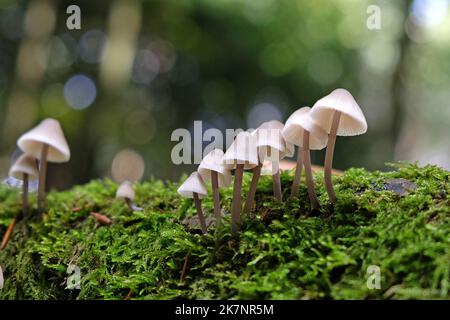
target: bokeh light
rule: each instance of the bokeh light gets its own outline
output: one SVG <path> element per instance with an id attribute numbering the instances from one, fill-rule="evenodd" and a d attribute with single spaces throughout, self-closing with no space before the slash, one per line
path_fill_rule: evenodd
<path id="1" fill-rule="evenodd" d="M 252 107 L 247 117 L 247 124 L 248 128 L 256 129 L 260 125 L 264 122 L 271 120 L 283 121 L 283 116 L 280 110 L 274 104 L 266 102 L 262 102 L 264 103 L 259 103 Z"/>
<path id="2" fill-rule="evenodd" d="M 90 106 L 94 101 L 96 97 L 97 91 L 95 84 L 90 78 L 84 75 L 75 75 L 68 80 L 64 86 L 64 96 L 68 105 L 75 109 L 81 110 L 86 108 Z"/>
<path id="3" fill-rule="evenodd" d="M 131 149 L 124 149 L 119 152 L 114 156 L 111 167 L 111 174 L 113 179 L 118 182 L 129 181 L 136 181 L 140 180 L 143 176 L 145 167 L 143 158 L 140 154 L 135 151 Z"/>
<path id="4" fill-rule="evenodd" d="M 100 30 L 95 29 L 85 32 L 81 37 L 79 41 L 78 48 L 79 53 L 80 57 L 83 61 L 87 63 L 94 64 L 100 63 L 103 55 L 103 51 L 107 40 L 104 32 Z"/>

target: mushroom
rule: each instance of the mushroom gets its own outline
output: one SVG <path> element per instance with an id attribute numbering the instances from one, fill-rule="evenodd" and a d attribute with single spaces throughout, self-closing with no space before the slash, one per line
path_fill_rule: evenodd
<path id="1" fill-rule="evenodd" d="M 298 185 L 300 177 L 302 162 L 304 163 L 307 188 L 310 201 L 313 209 L 317 209 L 320 207 L 318 199 L 315 192 L 311 166 L 310 153 L 310 149 L 315 150 L 321 150 L 326 146 L 328 138 L 327 134 L 310 116 L 311 108 L 307 107 L 304 107 L 294 112 L 289 118 L 282 132 L 285 140 L 299 146 L 299 155 L 302 154 L 302 160 L 297 161 L 296 176 L 293 183 L 291 194 L 298 195 Z"/>
<path id="2" fill-rule="evenodd" d="M 178 188 L 177 192 L 182 196 L 188 198 L 193 198 L 197 212 L 201 228 L 203 234 L 207 234 L 207 228 L 201 205 L 201 198 L 207 197 L 207 190 L 204 182 L 201 176 L 198 172 L 193 172 L 183 184 Z"/>
<path id="3" fill-rule="evenodd" d="M 286 143 L 281 133 L 284 126 L 281 122 L 274 120 L 272 121 L 265 122 L 258 127 L 252 134 L 256 135 L 257 139 L 257 145 L 260 164 L 264 163 L 266 159 L 271 163 L 271 170 L 267 171 L 272 176 L 273 190 L 274 196 L 278 201 L 282 201 L 282 194 L 279 170 L 279 161 L 286 156 L 292 156 L 295 147 L 290 143 Z M 252 179 L 249 195 L 246 202 L 246 210 L 250 210 L 253 205 L 257 182 L 259 182 L 255 179 Z M 261 171 L 261 165 L 259 167 L 259 174 Z"/>
<path id="4" fill-rule="evenodd" d="M 28 185 L 30 180 L 36 180 L 39 176 L 39 172 L 36 164 L 36 160 L 33 156 L 26 154 L 22 154 L 14 163 L 11 167 L 9 171 L 9 176 L 17 179 L 22 180 L 22 212 L 24 217 L 27 213 L 28 209 Z"/>
<path id="5" fill-rule="evenodd" d="M 220 204 L 219 188 L 224 187 L 228 187 L 231 182 L 231 173 L 229 169 L 223 164 L 223 160 L 224 152 L 219 149 L 214 149 L 206 155 L 200 164 L 197 171 L 205 182 L 210 179 L 213 193 L 214 207 L 214 213 L 216 220 L 217 224 L 220 224 L 221 219 Z"/>
<path id="6" fill-rule="evenodd" d="M 344 89 L 340 88 L 334 90 L 328 95 L 322 98 L 315 103 L 311 111 L 311 118 L 326 131 L 329 135 L 325 159 L 324 172 L 324 178 L 327 192 L 332 203 L 336 202 L 336 196 L 334 191 L 331 177 L 332 169 L 332 164 L 335 145 L 337 135 L 342 136 L 353 136 L 363 134 L 367 131 L 367 122 L 361 109 L 350 92 Z"/>
<path id="7" fill-rule="evenodd" d="M 230 169 L 235 169 L 235 177 L 233 189 L 232 210 L 232 224 L 231 226 L 233 235 L 235 235 L 239 229 L 240 219 L 240 213 L 242 202 L 242 198 L 241 194 L 243 173 L 243 169 L 252 169 L 259 165 L 257 150 L 257 141 L 256 136 L 251 134 L 248 132 L 240 132 L 227 150 L 224 155 L 224 164 Z"/>
<path id="8" fill-rule="evenodd" d="M 0 250 L 4 249 L 8 243 L 11 236 L 16 223 L 21 217 L 25 217 L 27 214 L 29 205 L 28 204 L 28 190 L 29 180 L 34 180 L 38 178 L 39 173 L 37 169 L 36 163 L 36 159 L 31 156 L 26 154 L 22 154 L 14 163 L 11 167 L 9 171 L 9 176 L 18 179 L 22 180 L 22 208 L 21 212 L 17 213 L 8 227 L 4 235 L 0 246 Z"/>
<path id="9" fill-rule="evenodd" d="M 116 192 L 116 196 L 115 197 L 120 199 L 124 199 L 127 205 L 130 210 L 139 211 L 143 209 L 132 204 L 135 197 L 135 194 L 132 183 L 129 181 L 123 181 L 119 186 Z"/>
<path id="10" fill-rule="evenodd" d="M 17 144 L 22 151 L 40 160 L 39 169 L 38 204 L 38 209 L 41 210 L 44 208 L 45 196 L 45 186 L 47 162 L 63 163 L 70 160 L 70 150 L 59 122 L 55 119 L 47 118 L 38 125 L 29 131 L 25 133 L 18 139 Z"/>

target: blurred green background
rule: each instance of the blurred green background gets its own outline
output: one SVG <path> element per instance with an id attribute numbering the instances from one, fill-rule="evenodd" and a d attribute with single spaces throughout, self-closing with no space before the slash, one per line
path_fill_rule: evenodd
<path id="1" fill-rule="evenodd" d="M 174 166 L 169 156 L 175 143 L 169 139 L 175 128 L 193 129 L 193 120 L 203 120 L 203 128 L 253 128 L 268 119 L 285 120 L 296 108 L 313 105 L 316 100 L 338 87 L 343 87 L 352 92 L 364 111 L 369 127 L 367 134 L 358 137 L 338 138 L 334 166 L 340 170 L 353 166 L 384 170 L 386 161 L 407 160 L 431 163 L 450 169 L 450 0 L 379 1 L 263 0 L 243 0 L 139 1 L 133 0 L 97 1 L 75 1 L 81 9 L 81 30 L 68 30 L 66 9 L 73 1 L 36 0 L 32 1 L 0 1 L 0 177 L 6 177 L 9 166 L 19 153 L 15 144 L 18 136 L 47 116 L 61 121 L 72 151 L 70 163 L 49 167 L 49 185 L 61 189 L 102 176 L 111 176 L 115 179 L 155 177 L 174 180 L 195 167 L 187 165 Z M 368 29 L 367 21 L 371 15 L 370 4 L 379 8 L 381 24 L 379 29 Z M 324 152 L 313 152 L 312 159 L 315 164 L 323 164 Z"/>

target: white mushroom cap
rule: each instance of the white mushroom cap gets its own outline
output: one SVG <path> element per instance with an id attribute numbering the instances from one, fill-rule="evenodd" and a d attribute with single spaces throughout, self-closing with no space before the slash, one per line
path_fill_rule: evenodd
<path id="1" fill-rule="evenodd" d="M 233 142 L 227 150 L 224 155 L 223 161 L 227 168 L 232 169 L 236 168 L 236 164 L 244 164 L 244 169 L 251 169 L 257 166 L 258 162 L 257 141 L 256 136 L 244 131 L 238 134 Z"/>
<path id="2" fill-rule="evenodd" d="M 367 122 L 361 109 L 350 92 L 344 89 L 340 88 L 334 90 L 328 95 L 317 101 L 314 105 L 311 112 L 311 117 L 323 128 L 329 133 L 331 128 L 334 111 L 338 111 L 342 112 L 337 133 L 338 136 L 351 136 L 363 134 L 367 131 Z"/>
<path id="3" fill-rule="evenodd" d="M 38 125 L 29 131 L 25 133 L 18 139 L 17 143 L 20 149 L 24 152 L 31 155 L 37 159 L 40 159 L 42 147 L 43 144 L 48 144 L 49 146 L 47 161 L 52 162 L 60 163 L 69 161 L 70 157 L 70 150 L 59 122 L 55 119 L 47 118 Z"/>
<path id="4" fill-rule="evenodd" d="M 200 164 L 197 171 L 201 176 L 204 181 L 209 181 L 211 175 L 211 171 L 214 171 L 218 173 L 218 181 L 219 187 L 226 187 L 230 185 L 231 181 L 231 173 L 229 169 L 223 164 L 223 160 L 224 152 L 219 149 L 214 149 L 206 155 Z"/>
<path id="5" fill-rule="evenodd" d="M 24 174 L 28 174 L 30 180 L 38 179 L 39 173 L 37 168 L 36 159 L 30 155 L 26 154 L 22 154 L 14 163 L 11 167 L 9 171 L 9 176 L 17 179 L 22 180 Z"/>
<path id="6" fill-rule="evenodd" d="M 328 135 L 326 131 L 320 126 L 311 118 L 310 113 L 312 109 L 308 107 L 303 107 L 294 112 L 288 119 L 282 131 L 285 140 L 298 146 L 303 148 L 303 136 L 304 130 L 310 131 L 310 144 L 309 148 L 312 150 L 320 150 L 327 146 L 328 139 Z"/>
<path id="7" fill-rule="evenodd" d="M 121 183 L 116 192 L 116 198 L 124 198 L 128 199 L 133 200 L 135 196 L 135 194 L 132 183 L 128 181 L 125 181 Z"/>
<path id="8" fill-rule="evenodd" d="M 3 289 L 4 283 L 4 279 L 2 267 L 0 265 L 0 290 Z"/>
<path id="9" fill-rule="evenodd" d="M 267 158 L 273 159 L 272 154 L 275 152 L 279 160 L 287 156 L 292 156 L 294 153 L 294 146 L 291 142 L 286 142 L 282 134 L 282 130 L 284 126 L 282 122 L 275 120 L 265 122 L 259 126 L 256 130 L 251 133 L 257 136 L 257 144 L 259 156 L 260 161 L 262 162 Z M 268 158 L 268 153 L 269 149 L 271 151 L 271 156 Z"/>
<path id="10" fill-rule="evenodd" d="M 207 196 L 207 190 L 205 184 L 203 180 L 198 172 L 193 172 L 178 189 L 177 192 L 182 196 L 188 198 L 193 198 L 193 194 L 196 193 L 198 194 L 199 198 L 203 198 Z"/>

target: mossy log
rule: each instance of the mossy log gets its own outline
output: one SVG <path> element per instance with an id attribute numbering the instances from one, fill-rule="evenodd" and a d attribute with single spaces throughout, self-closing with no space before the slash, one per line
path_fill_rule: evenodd
<path id="1" fill-rule="evenodd" d="M 351 169 L 333 179 L 338 200 L 334 206 L 327 205 L 328 200 L 321 172 L 314 175 L 319 200 L 322 204 L 321 211 L 310 211 L 306 187 L 302 176 L 298 198 L 289 198 L 293 172 L 283 172 L 281 176 L 285 202 L 276 202 L 272 195 L 272 182 L 269 176 L 261 178 L 256 195 L 256 206 L 249 215 L 242 215 L 241 233 L 237 239 L 231 236 L 230 222 L 231 188 L 222 190 L 220 197 L 224 222 L 217 229 L 213 224 L 213 200 L 210 196 L 202 202 L 209 227 L 209 234 L 202 235 L 195 217 L 196 213 L 192 200 L 179 197 L 176 192 L 178 183 L 154 180 L 136 185 L 136 202 L 144 211 L 130 211 L 123 202 L 113 199 L 118 185 L 109 180 L 100 180 L 62 192 L 48 193 L 46 212 L 40 215 L 33 211 L 19 222 L 6 249 L 0 252 L 0 263 L 4 272 L 4 288 L 0 290 L 0 299 L 313 299 L 449 299 L 450 257 L 450 172 L 437 167 L 402 163 L 389 172 L 370 172 L 363 169 Z M 20 191 L 3 186 L 0 190 L 0 237 L 17 212 L 21 210 Z M 67 289 L 68 265 L 80 267 L 80 289 Z M 370 276 L 367 272 L 369 266 L 378 266 L 380 271 L 380 289 L 367 286 Z M 104 215 L 113 221 L 108 225 L 98 223 L 93 212 Z M 252 175 L 245 173 L 243 191 L 247 190 Z M 30 206 L 37 206 L 32 196 Z"/>

